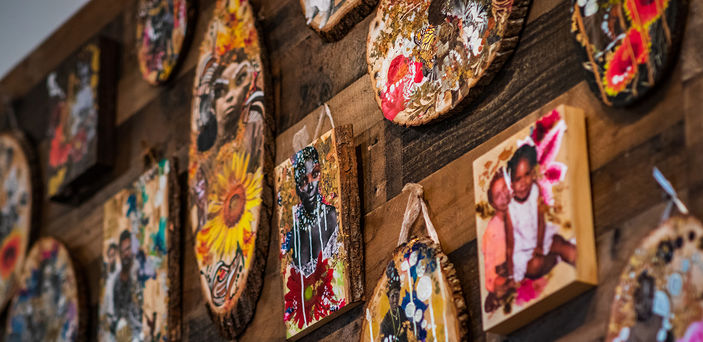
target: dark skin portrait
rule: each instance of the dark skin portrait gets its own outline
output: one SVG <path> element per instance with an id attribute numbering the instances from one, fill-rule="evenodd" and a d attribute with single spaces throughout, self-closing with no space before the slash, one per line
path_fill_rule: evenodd
<path id="1" fill-rule="evenodd" d="M 519 160 L 515 169 L 515 172 L 512 176 L 512 185 L 514 192 L 514 197 L 518 202 L 522 202 L 526 201 L 530 194 L 532 186 L 534 182 L 534 168 L 530 166 L 530 162 L 524 158 Z"/>
<path id="2" fill-rule="evenodd" d="M 305 175 L 297 184 L 296 191 L 301 200 L 301 202 L 306 211 L 310 213 L 315 210 L 316 202 L 315 203 L 316 196 L 319 190 L 320 172 L 320 165 L 312 160 L 306 160 L 303 165 L 305 169 Z"/>
<path id="3" fill-rule="evenodd" d="M 131 246 L 131 238 L 122 236 L 120 240 L 119 247 L 119 254 L 122 267 L 120 277 L 124 280 L 128 280 L 130 271 L 132 264 L 133 258 Z"/>

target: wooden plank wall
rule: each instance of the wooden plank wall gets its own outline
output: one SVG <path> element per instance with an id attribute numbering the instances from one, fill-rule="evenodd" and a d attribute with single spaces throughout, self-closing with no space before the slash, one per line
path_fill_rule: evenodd
<path id="1" fill-rule="evenodd" d="M 305 25 L 298 0 L 253 0 L 270 56 L 274 88 L 277 162 L 293 153 L 290 142 L 294 133 L 305 126 L 312 135 L 323 102 L 328 102 L 337 124 L 353 123 L 358 157 L 364 228 L 367 298 L 388 259 L 399 230 L 406 197 L 400 193 L 405 182 L 422 182 L 443 247 L 457 269 L 470 310 L 472 340 L 545 341 L 600 341 L 604 337 L 616 276 L 641 237 L 657 225 L 665 201 L 651 177 L 651 168 L 657 165 L 679 189 L 694 213 L 703 218 L 703 115 L 701 99 L 703 92 L 703 1 L 692 0 L 687 31 L 678 64 L 666 82 L 646 100 L 628 109 L 604 108 L 589 90 L 570 31 L 569 1 L 535 0 L 516 52 L 482 95 L 462 113 L 435 124 L 414 128 L 399 128 L 384 120 L 373 99 L 365 61 L 365 44 L 370 16 L 354 28 L 338 43 L 325 43 Z M 600 285 L 509 336 L 497 336 L 481 332 L 471 161 L 481 152 L 473 149 L 527 115 L 537 115 L 561 103 L 582 107 L 586 112 Z M 20 125 L 37 144 L 42 157 L 46 157 L 47 101 L 43 80 L 49 71 L 91 36 L 99 32 L 121 42 L 117 112 L 118 152 L 114 172 L 99 181 L 101 189 L 77 207 L 43 203 L 41 235 L 54 235 L 66 243 L 88 278 L 92 313 L 91 340 L 95 339 L 100 268 L 102 203 L 142 173 L 145 153 L 150 149 L 162 156 L 176 156 L 186 165 L 191 91 L 198 46 L 213 7 L 214 0 L 198 0 L 198 21 L 193 44 L 176 78 L 165 87 L 153 87 L 141 81 L 133 48 L 135 1 L 93 0 L 0 81 L 0 89 L 13 98 Z M 183 336 L 186 341 L 221 341 L 207 314 L 201 294 L 189 227 L 184 228 L 183 277 Z M 283 341 L 281 286 L 278 270 L 277 243 L 271 243 L 264 287 L 254 320 L 241 340 L 245 341 Z M 306 337 L 305 341 L 357 341 L 362 320 L 362 307 L 357 307 Z"/>

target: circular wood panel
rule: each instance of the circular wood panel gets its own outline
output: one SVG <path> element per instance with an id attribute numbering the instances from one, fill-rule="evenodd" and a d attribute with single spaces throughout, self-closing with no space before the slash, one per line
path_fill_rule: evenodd
<path id="1" fill-rule="evenodd" d="M 367 304 L 364 314 L 364 322 L 361 334 L 361 341 L 465 341 L 468 337 L 467 322 L 469 318 L 459 282 L 452 264 L 437 245 L 427 238 L 415 238 L 395 250 L 391 261 L 387 264 L 382 277 L 377 284 L 371 299 Z"/>
<path id="2" fill-rule="evenodd" d="M 652 88 L 657 85 L 670 70 L 675 61 L 685 22 L 687 2 L 679 0 L 572 0 L 572 31 L 581 50 L 590 85 L 595 94 L 606 104 L 618 106 L 630 104 L 642 97 Z"/>
<path id="3" fill-rule="evenodd" d="M 35 243 L 27 257 L 21 276 L 18 294 L 13 301 L 9 311 L 5 337 L 5 341 L 77 341 L 85 339 L 86 326 L 85 315 L 81 286 L 77 281 L 75 269 L 67 250 L 61 243 L 52 238 L 43 238 Z"/>
<path id="4" fill-rule="evenodd" d="M 188 0 L 140 0 L 138 6 L 137 27 L 136 31 L 137 53 L 140 70 L 144 79 L 150 83 L 156 85 L 167 81 L 179 61 L 186 42 L 186 37 L 191 30 L 193 14 Z"/>
<path id="5" fill-rule="evenodd" d="M 377 102 L 386 118 L 400 125 L 420 125 L 461 108 L 460 104 L 476 96 L 499 69 L 514 49 L 527 12 L 528 0 L 381 0 L 375 19 L 371 22 L 367 45 L 368 69 Z"/>
<path id="6" fill-rule="evenodd" d="M 35 192 L 37 179 L 36 171 L 32 167 L 35 162 L 33 155 L 21 133 L 0 133 L 0 304 L 3 308 L 15 292 L 20 271 L 23 264 L 32 229 L 35 210 L 35 204 L 38 197 Z"/>
<path id="7" fill-rule="evenodd" d="M 607 340 L 616 342 L 635 341 L 701 341 L 703 337 L 703 300 L 700 295 L 703 291 L 703 227 L 697 219 L 690 217 L 676 217 L 669 220 L 648 235 L 634 251 L 622 273 L 615 294 L 608 327 Z"/>
<path id="8" fill-rule="evenodd" d="M 299 0 L 307 23 L 312 28 L 326 40 L 333 41 L 340 39 L 357 23 L 364 19 L 374 8 L 379 0 Z"/>
<path id="9" fill-rule="evenodd" d="M 264 66 L 263 49 L 255 22 L 254 12 L 249 2 L 244 0 L 217 0 L 213 17 L 202 43 L 195 78 L 191 126 L 191 140 L 189 174 L 190 202 L 190 219 L 194 237 L 194 249 L 207 306 L 226 337 L 232 338 L 241 333 L 253 316 L 263 281 L 264 266 L 268 249 L 272 195 L 271 116 L 267 102 L 267 71 Z"/>

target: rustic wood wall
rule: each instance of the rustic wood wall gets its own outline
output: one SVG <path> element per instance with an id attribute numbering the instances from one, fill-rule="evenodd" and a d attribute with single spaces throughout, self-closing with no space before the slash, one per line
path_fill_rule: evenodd
<path id="1" fill-rule="evenodd" d="M 274 88 L 277 163 L 293 153 L 290 143 L 293 134 L 305 125 L 312 135 L 322 102 L 329 102 L 336 124 L 353 123 L 358 157 L 364 233 L 367 298 L 381 275 L 398 234 L 406 196 L 400 193 L 405 182 L 419 182 L 426 187 L 426 195 L 444 249 L 458 270 L 471 315 L 471 333 L 474 340 L 545 341 L 549 340 L 590 341 L 603 340 L 617 276 L 640 238 L 656 226 L 666 201 L 650 175 L 656 164 L 680 190 L 693 212 L 703 217 L 703 116 L 703 53 L 703 1 L 692 0 L 686 35 L 678 64 L 666 82 L 646 100 L 628 109 L 604 108 L 587 87 L 576 46 L 570 33 L 569 1 L 534 0 L 517 51 L 483 94 L 461 114 L 420 128 L 400 128 L 384 120 L 375 103 L 366 71 L 365 46 L 370 16 L 355 27 L 338 43 L 325 43 L 305 25 L 298 0 L 253 0 L 270 56 Z M 522 118 L 541 113 L 562 102 L 586 109 L 600 285 L 509 336 L 497 336 L 481 332 L 471 161 L 481 152 L 473 149 Z M 143 172 L 145 150 L 152 149 L 162 156 L 176 156 L 186 165 L 191 95 L 198 46 L 212 12 L 214 0 L 198 0 L 198 21 L 193 43 L 175 79 L 165 87 L 153 87 L 141 80 L 133 47 L 135 1 L 93 0 L 0 81 L 0 90 L 12 96 L 21 127 L 36 142 L 42 157 L 46 156 L 47 102 L 43 79 L 51 69 L 94 34 L 102 33 L 122 43 L 118 73 L 116 120 L 118 143 L 115 171 L 99 181 L 101 189 L 77 207 L 44 202 L 40 235 L 53 235 L 65 242 L 83 269 L 89 283 L 92 319 L 90 340 L 95 340 L 96 330 L 103 202 Z M 183 336 L 186 341 L 221 341 L 204 308 L 189 228 L 185 226 L 183 262 Z M 278 274 L 277 244 L 272 242 L 267 264 L 265 284 L 254 320 L 241 340 L 245 341 L 283 341 L 281 283 Z M 363 316 L 361 305 L 307 336 L 305 341 L 357 341 Z"/>

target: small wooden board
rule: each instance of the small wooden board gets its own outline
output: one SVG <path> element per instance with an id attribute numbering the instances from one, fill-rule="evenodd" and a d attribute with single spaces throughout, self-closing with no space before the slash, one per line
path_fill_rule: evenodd
<path id="1" fill-rule="evenodd" d="M 4 341 L 87 341 L 87 325 L 88 311 L 86 299 L 86 287 L 67 250 L 63 244 L 53 238 L 46 237 L 37 241 L 29 252 L 22 272 L 18 294 L 14 299 L 8 313 L 8 319 L 4 337 Z"/>
<path id="2" fill-rule="evenodd" d="M 459 281 L 453 266 L 439 246 L 427 238 L 415 238 L 397 247 L 381 278 L 374 289 L 373 296 L 368 302 L 364 314 L 364 321 L 361 333 L 361 341 L 466 341 L 468 337 L 468 325 L 469 317 Z"/>
<path id="3" fill-rule="evenodd" d="M 164 159 L 143 174 L 137 181 L 114 196 L 104 205 L 103 224 L 103 239 L 99 324 L 98 332 L 100 340 L 143 339 L 150 341 L 180 341 L 181 325 L 180 249 L 179 208 L 180 203 L 174 163 Z"/>
<path id="4" fill-rule="evenodd" d="M 140 0 L 138 6 L 136 36 L 136 53 L 143 78 L 150 84 L 157 85 L 168 81 L 174 70 L 186 54 L 189 40 L 194 27 L 194 7 L 191 0 Z"/>
<path id="5" fill-rule="evenodd" d="M 194 81 L 189 162 L 189 210 L 191 229 L 194 235 L 194 249 L 206 306 L 225 337 L 232 339 L 241 334 L 253 316 L 263 283 L 263 277 L 268 249 L 272 205 L 273 163 L 272 116 L 265 56 L 251 3 L 245 0 L 218 0 L 214 6 L 213 17 L 202 43 Z"/>
<path id="6" fill-rule="evenodd" d="M 460 109 L 480 92 L 500 69 L 515 48 L 526 17 L 530 0 L 492 0 L 487 2 L 475 0 L 381 0 L 375 19 L 371 22 L 367 43 L 367 55 L 368 69 L 377 102 L 385 117 L 395 123 L 406 126 L 421 125 Z"/>
<path id="7" fill-rule="evenodd" d="M 623 271 L 616 289 L 612 305 L 606 340 L 615 342 L 636 341 L 700 341 L 703 331 L 703 300 L 700 295 L 703 290 L 703 225 L 695 218 L 688 216 L 677 216 L 668 220 L 648 235 L 634 251 Z"/>
<path id="8" fill-rule="evenodd" d="M 686 0 L 572 0 L 572 31 L 581 50 L 591 89 L 606 105 L 621 106 L 630 104 L 643 97 L 653 88 L 658 85 L 671 70 L 676 61 L 685 23 L 688 4 Z"/>
<path id="9" fill-rule="evenodd" d="M 324 39 L 328 41 L 335 41 L 340 39 L 355 25 L 366 17 L 374 8 L 379 0 L 300 0 L 300 4 L 307 23 L 315 31 Z"/>
<path id="10" fill-rule="evenodd" d="M 34 154 L 23 134 L 13 131 L 0 133 L 0 308 L 3 308 L 15 292 L 30 241 L 36 231 L 35 227 L 39 221 L 38 216 L 41 199 L 41 180 L 39 176 L 38 164 Z"/>
<path id="11" fill-rule="evenodd" d="M 360 214 L 356 156 L 351 125 L 334 128 L 296 153 L 276 168 L 277 219 L 279 232 L 281 263 L 280 268 L 284 298 L 284 318 L 287 339 L 298 339 L 359 303 L 364 293 L 363 239 L 360 227 Z M 305 292 L 308 287 L 312 289 L 310 296 Z M 309 284 L 324 284 L 318 287 Z"/>

